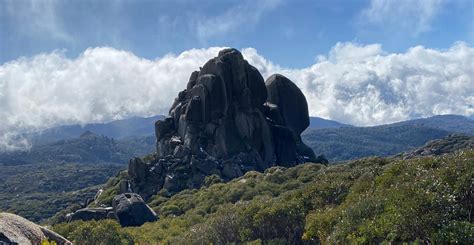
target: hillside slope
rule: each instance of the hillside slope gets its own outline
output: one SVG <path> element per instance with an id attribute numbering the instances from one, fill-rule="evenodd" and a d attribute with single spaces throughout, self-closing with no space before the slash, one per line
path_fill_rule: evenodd
<path id="1" fill-rule="evenodd" d="M 71 206 L 80 207 L 77 205 L 84 205 L 86 199 L 94 197 L 99 187 L 98 185 L 103 184 L 108 178 L 117 174 L 123 167 L 115 165 L 108 165 L 102 164 L 94 165 L 74 164 L 69 163 L 65 164 L 30 164 L 11 166 L 1 166 L 0 177 L 0 211 L 15 213 L 35 222 L 42 221 L 52 216 L 58 212 Z"/>
<path id="2" fill-rule="evenodd" d="M 89 131 L 99 135 L 103 135 L 110 138 L 119 139 L 134 137 L 147 136 L 154 133 L 154 123 L 158 120 L 164 117 L 160 115 L 149 117 L 134 117 L 121 120 L 116 120 L 105 123 L 95 123 L 83 125 L 67 125 L 50 128 L 28 136 L 28 138 L 32 138 L 34 144 L 43 144 L 68 139 L 73 139 L 84 132 Z"/>
<path id="3" fill-rule="evenodd" d="M 104 136 L 100 136 L 87 132 L 78 138 L 63 140 L 33 147 L 29 152 L 13 152 L 0 154 L 0 211 L 11 212 L 18 214 L 28 219 L 36 222 L 45 220 L 62 210 L 83 205 L 86 199 L 94 197 L 98 189 L 98 185 L 105 183 L 108 179 L 124 169 L 130 158 L 151 152 L 154 147 L 155 137 L 144 137 L 119 140 L 115 140 Z"/>
<path id="4" fill-rule="evenodd" d="M 439 115 L 431 117 L 416 119 L 396 123 L 393 125 L 410 125 L 423 126 L 431 128 L 439 129 L 455 133 L 470 135 L 474 135 L 474 119 L 470 118 L 459 115 Z"/>
<path id="5" fill-rule="evenodd" d="M 100 136 L 89 131 L 87 131 L 77 138 L 57 141 L 52 143 L 34 145 L 31 150 L 24 152 L 20 151 L 0 153 L 0 165 L 14 165 L 44 163 L 75 163 L 96 164 L 100 163 L 125 164 L 133 157 L 147 154 L 153 150 L 155 141 L 153 137 L 140 137 L 117 140 L 104 136 Z"/>
<path id="6" fill-rule="evenodd" d="M 421 146 L 431 140 L 441 138 L 450 134 L 448 131 L 417 125 L 404 125 L 395 124 L 391 125 L 386 125 L 371 127 L 348 127 L 333 129 L 309 129 L 304 132 L 302 136 L 303 140 L 311 147 L 316 154 L 322 154 L 331 162 L 354 159 L 370 156 L 387 156 L 391 155 Z"/>
<path id="7" fill-rule="evenodd" d="M 290 243 L 327 244 L 339 244 L 395 242 L 412 242 L 444 244 L 449 243 L 470 244 L 474 243 L 473 205 L 472 180 L 474 176 L 474 150 L 471 145 L 462 142 L 467 139 L 458 138 L 456 142 L 460 148 L 451 148 L 452 152 L 442 155 L 419 156 L 404 160 L 400 157 L 382 158 L 367 158 L 335 165 L 304 164 L 289 168 L 273 167 L 262 173 L 252 171 L 227 183 L 212 183 L 198 190 L 186 190 L 171 197 L 161 193 L 153 197 L 149 203 L 161 216 L 159 221 L 134 228 L 120 228 L 115 221 L 109 220 L 60 224 L 53 226 L 56 231 L 75 241 L 105 242 L 113 237 L 115 243 L 127 244 L 132 242 L 147 243 L 197 244 L 257 242 L 286 244 Z M 100 232 L 105 226 L 109 233 L 104 237 Z M 437 144 L 444 144 L 441 139 Z"/>
<path id="8" fill-rule="evenodd" d="M 345 124 L 332 120 L 330 120 L 318 117 L 310 117 L 310 124 L 309 128 L 317 129 L 326 128 L 335 128 L 348 127 L 352 127 L 352 125 Z"/>
<path id="9" fill-rule="evenodd" d="M 474 135 L 474 121 L 466 117 L 457 115 L 439 115 L 433 117 L 410 120 L 391 124 L 368 127 L 349 127 L 318 129 L 308 129 L 303 133 L 302 138 L 313 150 L 317 154 L 322 154 L 331 162 L 354 159 L 371 156 L 388 156 L 419 147 L 431 140 L 440 138 L 453 133 L 457 134 Z"/>

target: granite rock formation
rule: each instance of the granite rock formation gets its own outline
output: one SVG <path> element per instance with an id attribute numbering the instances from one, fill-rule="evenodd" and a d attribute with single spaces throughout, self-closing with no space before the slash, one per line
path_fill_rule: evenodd
<path id="1" fill-rule="evenodd" d="M 428 142 L 423 146 L 413 150 L 405 152 L 401 156 L 404 160 L 413 158 L 421 156 L 436 156 L 454 152 L 463 149 L 474 149 L 474 137 L 466 135 L 458 134 L 452 134 L 445 137 L 438 139 L 432 140 Z"/>
<path id="2" fill-rule="evenodd" d="M 57 244 L 67 245 L 72 243 L 60 235 L 44 227 L 38 225 L 26 219 L 11 213 L 0 213 L 0 244 L 19 244 L 26 245 L 30 244 L 34 245 L 38 244 L 42 244 L 43 241 L 55 242 Z"/>
<path id="3" fill-rule="evenodd" d="M 163 189 L 171 193 L 177 192 L 186 188 L 198 188 L 203 184 L 205 177 L 215 174 L 220 176 L 225 180 L 236 178 L 251 170 L 262 171 L 269 167 L 277 165 L 290 167 L 302 162 L 315 162 L 316 158 L 312 150 L 302 142 L 300 134 L 309 126 L 308 104 L 303 94 L 297 86 L 287 78 L 278 74 L 272 75 L 265 82 L 259 71 L 245 60 L 237 49 L 226 49 L 219 52 L 218 56 L 208 61 L 200 70 L 192 73 L 185 89 L 179 93 L 171 107 L 167 118 L 157 121 L 155 125 L 156 141 L 156 153 L 154 159 L 147 161 L 137 158 L 132 159 L 129 164 L 128 172 L 130 179 L 122 193 L 132 191 L 142 195 L 145 199 Z"/>

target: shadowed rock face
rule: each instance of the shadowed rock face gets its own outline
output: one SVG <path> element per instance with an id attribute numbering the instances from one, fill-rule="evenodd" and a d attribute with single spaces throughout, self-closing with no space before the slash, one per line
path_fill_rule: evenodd
<path id="1" fill-rule="evenodd" d="M 139 193 L 146 198 L 163 188 L 172 193 L 187 188 L 196 188 L 201 186 L 206 176 L 216 174 L 227 180 L 237 177 L 250 170 L 262 171 L 274 165 L 291 166 L 301 162 L 315 161 L 315 156 L 311 149 L 302 143 L 300 135 L 309 125 L 308 106 L 303 94 L 295 84 L 282 75 L 273 75 L 265 82 L 259 71 L 245 60 L 240 52 L 234 49 L 226 49 L 219 52 L 218 56 L 210 60 L 198 71 L 192 72 L 185 90 L 179 93 L 169 111 L 169 117 L 155 123 L 156 143 L 156 159 L 150 162 L 145 162 L 138 158 L 132 159 L 129 165 L 130 185 L 133 191 Z"/>
<path id="2" fill-rule="evenodd" d="M 115 196 L 112 203 L 115 214 L 119 222 L 123 227 L 134 226 L 140 226 L 147 222 L 153 222 L 157 220 L 155 212 L 148 206 L 138 194 L 132 193 L 126 193 L 119 195 Z"/>
<path id="3" fill-rule="evenodd" d="M 283 120 L 282 125 L 284 125 L 299 135 L 308 127 L 310 123 L 307 103 L 306 99 L 300 89 L 292 82 L 287 78 L 279 74 L 274 74 L 268 78 L 265 82 L 268 94 L 267 101 L 275 105 L 279 108 L 280 115 L 280 120 Z"/>

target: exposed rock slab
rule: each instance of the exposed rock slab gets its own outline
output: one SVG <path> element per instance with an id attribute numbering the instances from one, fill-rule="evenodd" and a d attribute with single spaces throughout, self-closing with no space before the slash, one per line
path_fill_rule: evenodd
<path id="1" fill-rule="evenodd" d="M 454 152 L 461 149 L 474 149 L 474 137 L 471 136 L 452 134 L 440 139 L 433 140 L 428 142 L 423 146 L 419 148 L 404 153 L 402 156 L 403 159 L 408 159 L 421 156 L 435 156 Z"/>
<path id="2" fill-rule="evenodd" d="M 16 215 L 8 213 L 0 213 L 0 244 L 17 244 L 26 245 L 30 244 L 32 245 L 41 244 L 41 242 L 46 240 L 55 242 L 58 244 L 73 244 L 63 237 L 56 233 L 50 230 L 40 226 L 26 219 Z"/>

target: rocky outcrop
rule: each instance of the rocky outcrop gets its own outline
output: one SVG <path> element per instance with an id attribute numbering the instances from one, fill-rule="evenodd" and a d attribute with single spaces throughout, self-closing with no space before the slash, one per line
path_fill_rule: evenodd
<path id="1" fill-rule="evenodd" d="M 114 198 L 112 203 L 114 212 L 119 222 L 122 227 L 135 226 L 140 226 L 147 222 L 152 222 L 157 220 L 156 214 L 143 200 L 138 194 L 132 193 L 127 193 L 118 195 Z"/>
<path id="2" fill-rule="evenodd" d="M 459 150 L 468 149 L 474 149 L 474 137 L 465 135 L 452 134 L 440 139 L 433 140 L 428 142 L 423 146 L 414 150 L 403 153 L 401 156 L 404 159 L 409 159 L 421 156 L 434 156 L 441 155 L 454 152 Z"/>
<path id="3" fill-rule="evenodd" d="M 73 244 L 63 237 L 56 233 L 50 230 L 35 224 L 28 220 L 16 215 L 8 213 L 0 213 L 0 244 L 19 244 L 26 245 L 31 244 L 33 245 L 40 244 L 44 241 L 55 242 L 60 245 L 67 244 Z"/>
<path id="4" fill-rule="evenodd" d="M 132 191 L 140 194 L 146 199 L 163 188 L 172 193 L 188 188 L 197 188 L 202 185 L 206 176 L 216 174 L 226 180 L 236 178 L 251 170 L 262 171 L 274 165 L 293 166 L 298 163 L 316 161 L 313 151 L 302 142 L 300 134 L 309 126 L 308 106 L 305 97 L 296 85 L 287 78 L 278 74 L 271 76 L 265 81 L 257 69 L 248 63 L 239 51 L 232 49 L 226 49 L 219 52 L 218 56 L 208 61 L 200 70 L 192 73 L 185 89 L 178 94 L 171 107 L 167 118 L 157 121 L 155 125 L 156 147 L 155 160 L 145 161 L 138 158 L 131 159 L 128 170 L 130 178 L 128 185 Z"/>
<path id="5" fill-rule="evenodd" d="M 68 216 L 68 222 L 79 220 L 87 221 L 92 220 L 100 220 L 104 219 L 115 218 L 115 215 L 113 210 L 110 206 L 105 208 L 86 208 L 80 209 L 76 211 Z"/>
<path id="6" fill-rule="evenodd" d="M 93 220 L 116 219 L 123 227 L 134 226 L 140 226 L 147 222 L 152 222 L 157 220 L 157 215 L 144 201 L 140 195 L 135 193 L 124 193 L 114 197 L 112 201 L 112 207 L 84 208 L 78 210 L 73 213 L 67 215 L 67 221 L 70 222 L 78 220 L 87 221 Z"/>

